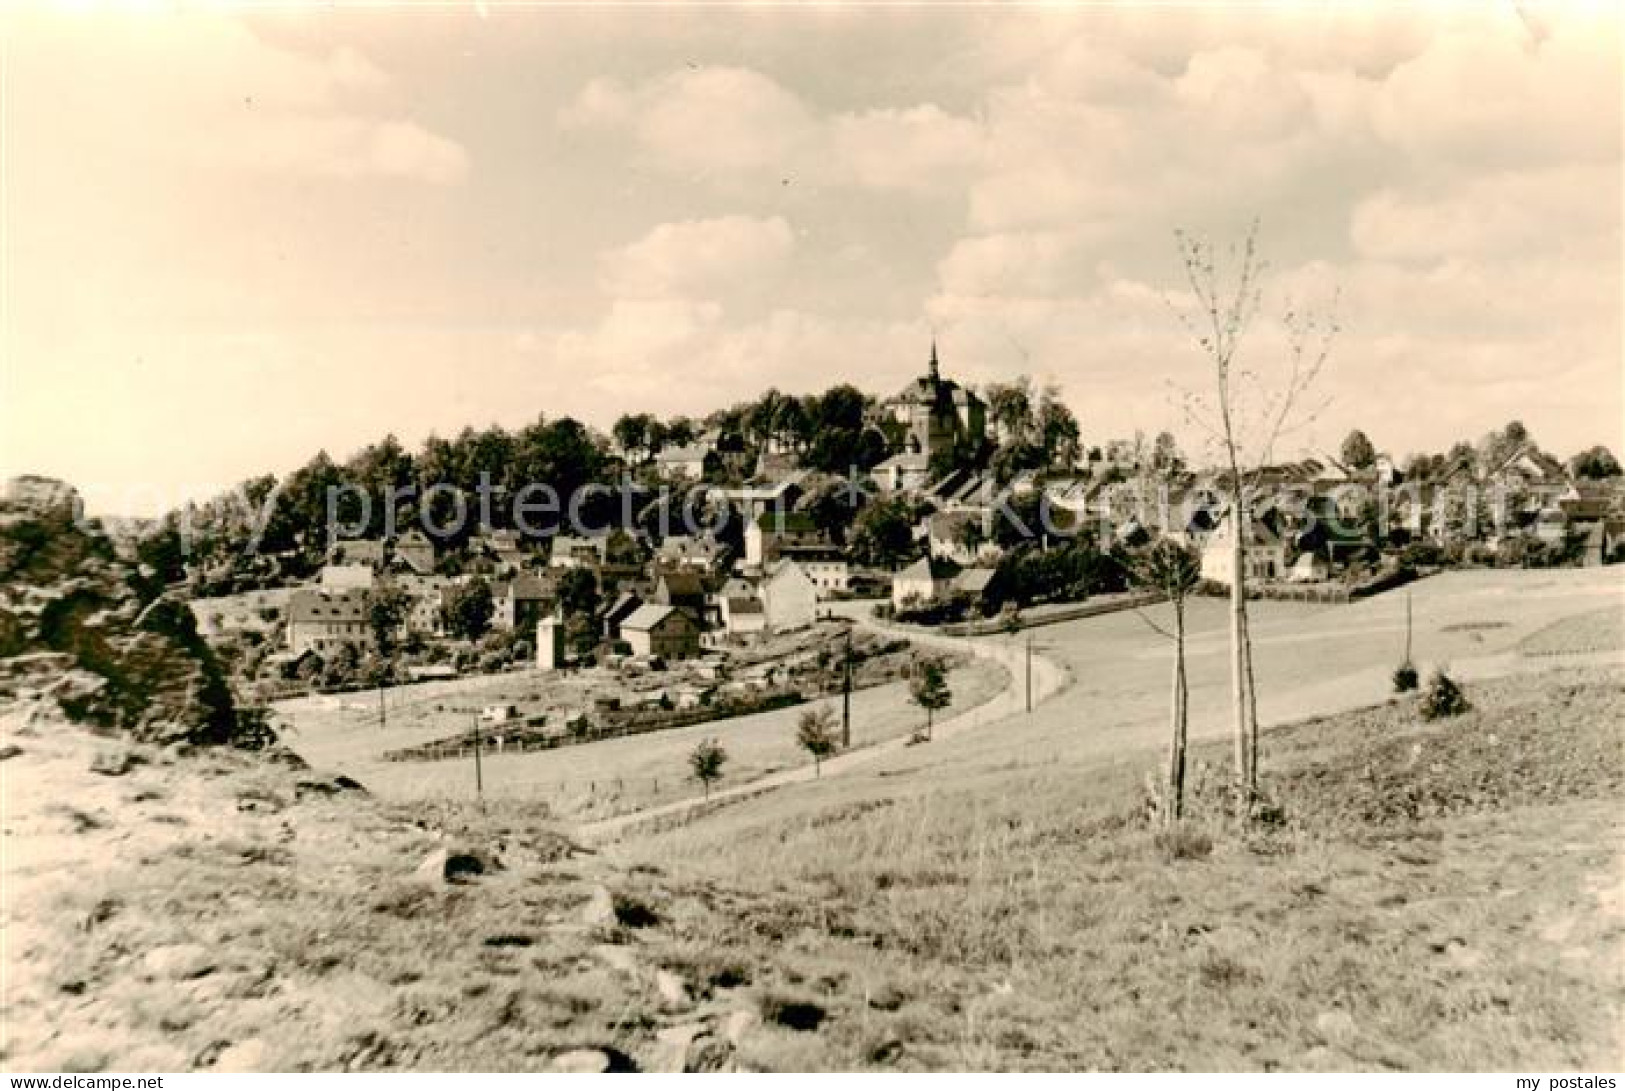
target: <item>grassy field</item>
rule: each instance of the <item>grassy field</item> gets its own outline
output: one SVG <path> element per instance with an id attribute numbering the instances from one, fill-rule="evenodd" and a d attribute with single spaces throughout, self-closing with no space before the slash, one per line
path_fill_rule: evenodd
<path id="1" fill-rule="evenodd" d="M 599 852 L 580 851 L 523 792 L 476 805 L 446 797 L 377 798 L 333 777 L 230 751 L 181 755 L 125 744 L 11 710 L 0 718 L 0 914 L 5 948 L 0 1055 L 9 1071 L 221 1069 L 1190 1069 L 1616 1070 L 1625 1064 L 1625 871 L 1622 867 L 1625 681 L 1618 654 L 1594 648 L 1600 596 L 1620 593 L 1604 573 L 1466 573 L 1416 588 L 1418 660 L 1449 658 L 1474 707 L 1462 717 L 1430 723 L 1385 691 L 1404 606 L 1391 596 L 1339 610 L 1266 603 L 1256 621 L 1269 728 L 1263 740 L 1264 786 L 1280 820 L 1241 828 L 1223 817 L 1222 611 L 1199 606 L 1193 663 L 1200 726 L 1190 821 L 1170 836 L 1145 820 L 1146 778 L 1160 763 L 1166 649 L 1134 616 L 1057 626 L 1040 636 L 1075 684 L 1037 709 L 883 755 L 844 774 L 633 828 Z M 447 881 L 440 849 L 482 860 L 482 873 Z M 1570 653 L 1522 654 L 1529 640 L 1563 640 Z"/>
<path id="2" fill-rule="evenodd" d="M 486 753 L 481 765 L 486 796 L 544 805 L 545 813 L 574 821 L 586 821 L 664 803 L 693 794 L 700 789 L 687 775 L 686 756 L 702 738 L 716 738 L 729 754 L 721 786 L 743 784 L 785 768 L 811 763 L 795 742 L 795 726 L 808 704 L 779 710 L 630 737 L 528 753 Z M 294 717 L 296 731 L 288 740 L 308 760 L 319 766 L 341 769 L 385 797 L 402 800 L 473 799 L 475 785 L 473 761 L 389 762 L 380 758 L 383 751 L 445 734 L 444 719 L 430 718 L 433 727 L 409 721 L 381 731 L 366 702 L 353 697 L 324 712 L 312 706 Z M 908 702 L 906 685 L 894 683 L 857 691 L 853 696 L 853 746 L 864 747 L 911 732 L 924 723 L 924 714 Z M 1005 687 L 1008 677 L 997 665 L 980 660 L 969 660 L 949 673 L 955 710 L 977 706 Z M 838 697 L 819 703 L 839 711 Z M 543 686 L 549 683 L 532 678 L 523 684 Z"/>
<path id="3" fill-rule="evenodd" d="M 1621 864 L 1621 675 L 1595 668 L 1473 686 L 1474 711 L 1460 719 L 1425 726 L 1408 700 L 1271 731 L 1268 788 L 1287 816 L 1284 825 L 1236 832 L 1210 808 L 1175 840 L 1161 840 L 1141 819 L 1143 760 L 1103 764 L 1084 776 L 1018 757 L 947 784 L 901 770 L 874 783 L 831 783 L 653 834 L 623 847 L 628 860 L 666 869 L 660 883 L 699 900 L 770 904 L 726 921 L 707 916 L 676 940 L 666 959 L 751 966 L 760 986 L 795 994 L 829 1011 L 817 1045 L 788 1035 L 762 1045 L 761 1063 L 775 1067 L 1564 1069 L 1619 1066 L 1625 927 Z M 1199 799 L 1218 795 L 1223 746 L 1199 747 Z"/>

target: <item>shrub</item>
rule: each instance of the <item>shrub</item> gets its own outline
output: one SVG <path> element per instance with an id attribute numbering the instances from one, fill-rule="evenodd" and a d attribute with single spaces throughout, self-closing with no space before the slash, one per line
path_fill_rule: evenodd
<path id="1" fill-rule="evenodd" d="M 1394 670 L 1392 677 L 1393 691 L 1401 694 L 1417 690 L 1419 684 L 1419 675 L 1414 665 L 1407 660 Z"/>
<path id="2" fill-rule="evenodd" d="M 1432 674 L 1422 695 L 1420 711 L 1425 720 L 1433 720 L 1458 715 L 1467 711 L 1470 706 L 1461 688 L 1440 668 Z"/>
<path id="3" fill-rule="evenodd" d="M 1182 824 L 1176 824 L 1157 831 L 1154 840 L 1155 845 L 1170 861 L 1202 859 L 1210 855 L 1215 844 L 1209 833 L 1198 827 Z"/>

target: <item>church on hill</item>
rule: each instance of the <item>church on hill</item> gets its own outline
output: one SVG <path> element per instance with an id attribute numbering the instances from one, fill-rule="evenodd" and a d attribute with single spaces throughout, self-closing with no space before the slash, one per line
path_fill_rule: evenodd
<path id="1" fill-rule="evenodd" d="M 933 457 L 939 453 L 979 447 L 986 432 L 986 404 L 976 393 L 941 375 L 936 343 L 933 339 L 927 373 L 915 379 L 895 395 L 881 403 L 879 411 L 880 424 L 897 446 L 896 454 L 875 468 L 876 479 L 892 490 L 924 487 L 927 482 Z"/>

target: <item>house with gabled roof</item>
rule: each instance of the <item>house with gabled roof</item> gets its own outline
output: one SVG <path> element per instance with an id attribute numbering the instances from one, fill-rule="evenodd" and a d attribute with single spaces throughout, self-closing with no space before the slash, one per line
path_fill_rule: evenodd
<path id="1" fill-rule="evenodd" d="M 620 625 L 621 639 L 627 643 L 635 656 L 668 659 L 684 659 L 699 654 L 699 625 L 684 611 L 673 607 L 656 603 L 649 603 L 635 609 Z"/>
<path id="2" fill-rule="evenodd" d="M 347 646 L 366 651 L 375 645 L 375 637 L 368 611 L 369 593 L 356 590 L 328 593 L 302 588 L 291 595 L 288 602 L 287 647 L 296 656 L 310 651 L 325 655 Z"/>
<path id="3" fill-rule="evenodd" d="M 697 442 L 683 446 L 664 448 L 655 455 L 654 461 L 660 472 L 667 476 L 697 481 L 703 478 L 708 467 L 716 462 L 712 447 Z"/>
<path id="4" fill-rule="evenodd" d="M 685 610 L 697 624 L 702 622 L 706 615 L 706 587 L 699 574 L 685 569 L 671 569 L 658 572 L 652 602 Z"/>
<path id="5" fill-rule="evenodd" d="M 1245 555 L 1247 567 L 1246 580 L 1269 581 L 1283 578 L 1287 569 L 1286 545 L 1282 537 L 1263 521 L 1255 518 L 1249 521 L 1249 537 Z M 1234 521 L 1227 511 L 1207 541 L 1202 553 L 1202 578 L 1228 587 L 1233 579 Z"/>
<path id="6" fill-rule="evenodd" d="M 781 561 L 771 567 L 761 584 L 760 593 L 768 626 L 777 631 L 804 627 L 813 623 L 817 616 L 819 589 L 801 566 L 793 562 Z"/>
<path id="7" fill-rule="evenodd" d="M 892 579 L 891 600 L 894 608 L 899 610 L 932 602 L 945 596 L 951 588 L 952 581 L 959 573 L 959 566 L 948 560 L 926 556 L 897 572 Z"/>
<path id="8" fill-rule="evenodd" d="M 748 566 L 761 567 L 778 558 L 786 549 L 809 548 L 830 549 L 834 544 L 808 513 L 793 511 L 769 511 L 761 514 L 747 526 L 745 534 L 745 562 Z"/>
<path id="9" fill-rule="evenodd" d="M 429 575 L 434 572 L 436 563 L 436 550 L 433 541 L 420 530 L 413 528 L 398 536 L 393 545 L 393 552 L 396 559 L 409 570 L 418 575 Z"/>
<path id="10" fill-rule="evenodd" d="M 493 609 L 491 623 L 494 628 L 505 631 L 530 631 L 543 616 L 552 613 L 557 603 L 557 579 L 551 574 L 541 575 L 522 575 L 494 583 L 492 587 Z"/>
<path id="11" fill-rule="evenodd" d="M 601 535 L 582 537 L 561 534 L 552 537 L 548 563 L 551 568 L 597 567 L 603 563 L 607 549 L 607 536 Z"/>
<path id="12" fill-rule="evenodd" d="M 621 639 L 620 627 L 636 610 L 644 604 L 644 600 L 636 593 L 626 590 L 620 594 L 603 613 L 602 618 L 604 637 L 612 641 Z"/>

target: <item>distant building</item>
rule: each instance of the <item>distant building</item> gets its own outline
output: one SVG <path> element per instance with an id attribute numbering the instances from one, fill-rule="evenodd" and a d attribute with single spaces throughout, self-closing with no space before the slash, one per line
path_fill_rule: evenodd
<path id="1" fill-rule="evenodd" d="M 779 631 L 809 626 L 816 620 L 819 591 L 803 567 L 792 562 L 781 562 L 773 568 L 762 583 L 760 591 L 768 627 Z"/>
<path id="2" fill-rule="evenodd" d="M 540 576 L 522 575 L 494 584 L 492 588 L 493 608 L 491 623 L 494 628 L 506 631 L 527 631 L 545 615 L 552 612 L 557 598 L 556 584 L 553 579 Z"/>
<path id="3" fill-rule="evenodd" d="M 635 611 L 621 623 L 621 637 L 630 647 L 634 656 L 684 659 L 697 655 L 699 650 L 699 631 L 697 623 L 683 610 L 661 604 L 646 604 Z"/>
<path id="4" fill-rule="evenodd" d="M 779 558 L 786 550 L 813 549 L 832 549 L 832 543 L 824 531 L 819 528 L 808 513 L 793 512 L 766 512 L 758 516 L 747 526 L 745 534 L 745 563 L 753 567 L 761 567 Z"/>
<path id="5" fill-rule="evenodd" d="M 426 576 L 410 576 L 399 579 L 396 584 L 409 596 L 409 605 L 404 624 L 408 631 L 427 636 L 443 635 L 444 629 L 444 591 L 452 582 L 442 577 Z"/>
<path id="6" fill-rule="evenodd" d="M 364 563 L 344 564 L 331 563 L 323 566 L 319 574 L 319 583 L 322 589 L 332 592 L 338 592 L 354 590 L 368 591 L 373 587 L 375 579 L 375 571 L 373 567 Z"/>
<path id="7" fill-rule="evenodd" d="M 871 476 L 880 490 L 887 493 L 911 492 L 924 489 L 928 483 L 930 475 L 929 457 L 921 451 L 904 451 L 892 456 L 875 466 L 871 472 Z"/>
<path id="8" fill-rule="evenodd" d="M 1293 583 L 1312 583 L 1325 581 L 1330 578 L 1330 566 L 1325 558 L 1314 552 L 1304 552 L 1297 557 L 1286 574 L 1287 581 Z"/>
<path id="9" fill-rule="evenodd" d="M 603 563 L 606 555 L 607 536 L 581 537 L 558 535 L 552 539 L 549 563 L 550 567 L 595 567 Z"/>
<path id="10" fill-rule="evenodd" d="M 720 607 L 720 621 L 722 630 L 729 636 L 747 637 L 762 633 L 767 627 L 767 618 L 764 604 L 760 598 L 752 595 L 723 596 Z"/>
<path id="11" fill-rule="evenodd" d="M 801 569 L 816 589 L 818 598 L 822 600 L 845 594 L 850 590 L 851 574 L 850 564 L 839 551 L 831 548 L 793 549 L 788 548 L 781 551 L 781 563 L 794 565 Z"/>
<path id="12" fill-rule="evenodd" d="M 435 545 L 429 537 L 415 528 L 399 536 L 394 543 L 394 556 L 414 573 L 420 575 L 428 575 L 434 573 L 436 561 Z"/>
<path id="13" fill-rule="evenodd" d="M 1268 581 L 1284 578 L 1287 568 L 1285 542 L 1267 527 L 1255 521 L 1251 529 L 1251 538 L 1246 548 L 1247 580 Z M 1201 572 L 1203 579 L 1228 586 L 1232 583 L 1234 540 L 1234 520 L 1227 514 L 1208 539 L 1202 553 Z"/>
<path id="14" fill-rule="evenodd" d="M 1002 551 L 991 533 L 994 522 L 991 510 L 985 509 L 980 511 L 970 510 L 941 511 L 931 515 L 928 522 L 929 549 L 933 556 L 948 559 L 962 565 L 973 565 L 980 561 L 997 560 Z"/>
<path id="15" fill-rule="evenodd" d="M 896 573 L 893 577 L 891 599 L 894 608 L 900 610 L 916 605 L 923 605 L 941 598 L 949 591 L 953 577 L 957 574 L 957 567 L 950 562 L 930 557 L 924 557 Z"/>
<path id="16" fill-rule="evenodd" d="M 982 399 L 973 392 L 941 376 L 936 345 L 933 341 L 927 372 L 881 405 L 881 414 L 904 433 L 900 454 L 922 456 L 927 467 L 934 455 L 981 444 L 986 432 L 986 409 Z"/>
<path id="17" fill-rule="evenodd" d="M 985 604 L 992 598 L 997 581 L 997 570 L 990 567 L 967 567 L 953 577 L 949 585 L 950 593 L 966 596 L 979 606 Z"/>
<path id="18" fill-rule="evenodd" d="M 788 512 L 803 493 L 799 475 L 790 475 L 770 482 L 720 490 L 720 498 L 739 510 L 746 527 L 750 526 L 765 512 Z"/>
<path id="19" fill-rule="evenodd" d="M 716 461 L 711 447 L 700 442 L 684 446 L 664 449 L 655 455 L 655 462 L 660 471 L 668 476 L 699 481 L 704 475 L 708 466 Z"/>
<path id="20" fill-rule="evenodd" d="M 336 565 L 365 565 L 374 568 L 382 567 L 385 560 L 385 546 L 381 540 L 359 539 L 346 539 L 335 542 L 329 551 L 328 558 L 329 562 Z"/>
<path id="21" fill-rule="evenodd" d="M 347 646 L 363 651 L 369 650 L 376 644 L 368 612 L 369 595 L 365 591 L 349 590 L 330 594 L 312 590 L 299 590 L 290 595 L 288 606 L 287 647 L 295 656 L 312 651 L 324 656 Z"/>
<path id="22" fill-rule="evenodd" d="M 644 605 L 644 600 L 638 595 L 632 592 L 622 592 L 604 612 L 602 619 L 604 637 L 612 641 L 621 639 L 620 627 L 625 620 L 640 607 Z"/>
<path id="23" fill-rule="evenodd" d="M 562 619 L 553 614 L 539 618 L 536 624 L 536 667 L 541 670 L 556 670 L 565 666 L 565 631 Z"/>
<path id="24" fill-rule="evenodd" d="M 706 588 L 698 573 L 679 569 L 660 572 L 657 578 L 653 600 L 657 604 L 683 609 L 698 624 L 706 615 Z"/>
<path id="25" fill-rule="evenodd" d="M 670 536 L 662 542 L 657 552 L 658 560 L 666 566 L 688 568 L 708 572 L 721 568 L 729 553 L 728 547 L 712 537 Z"/>

